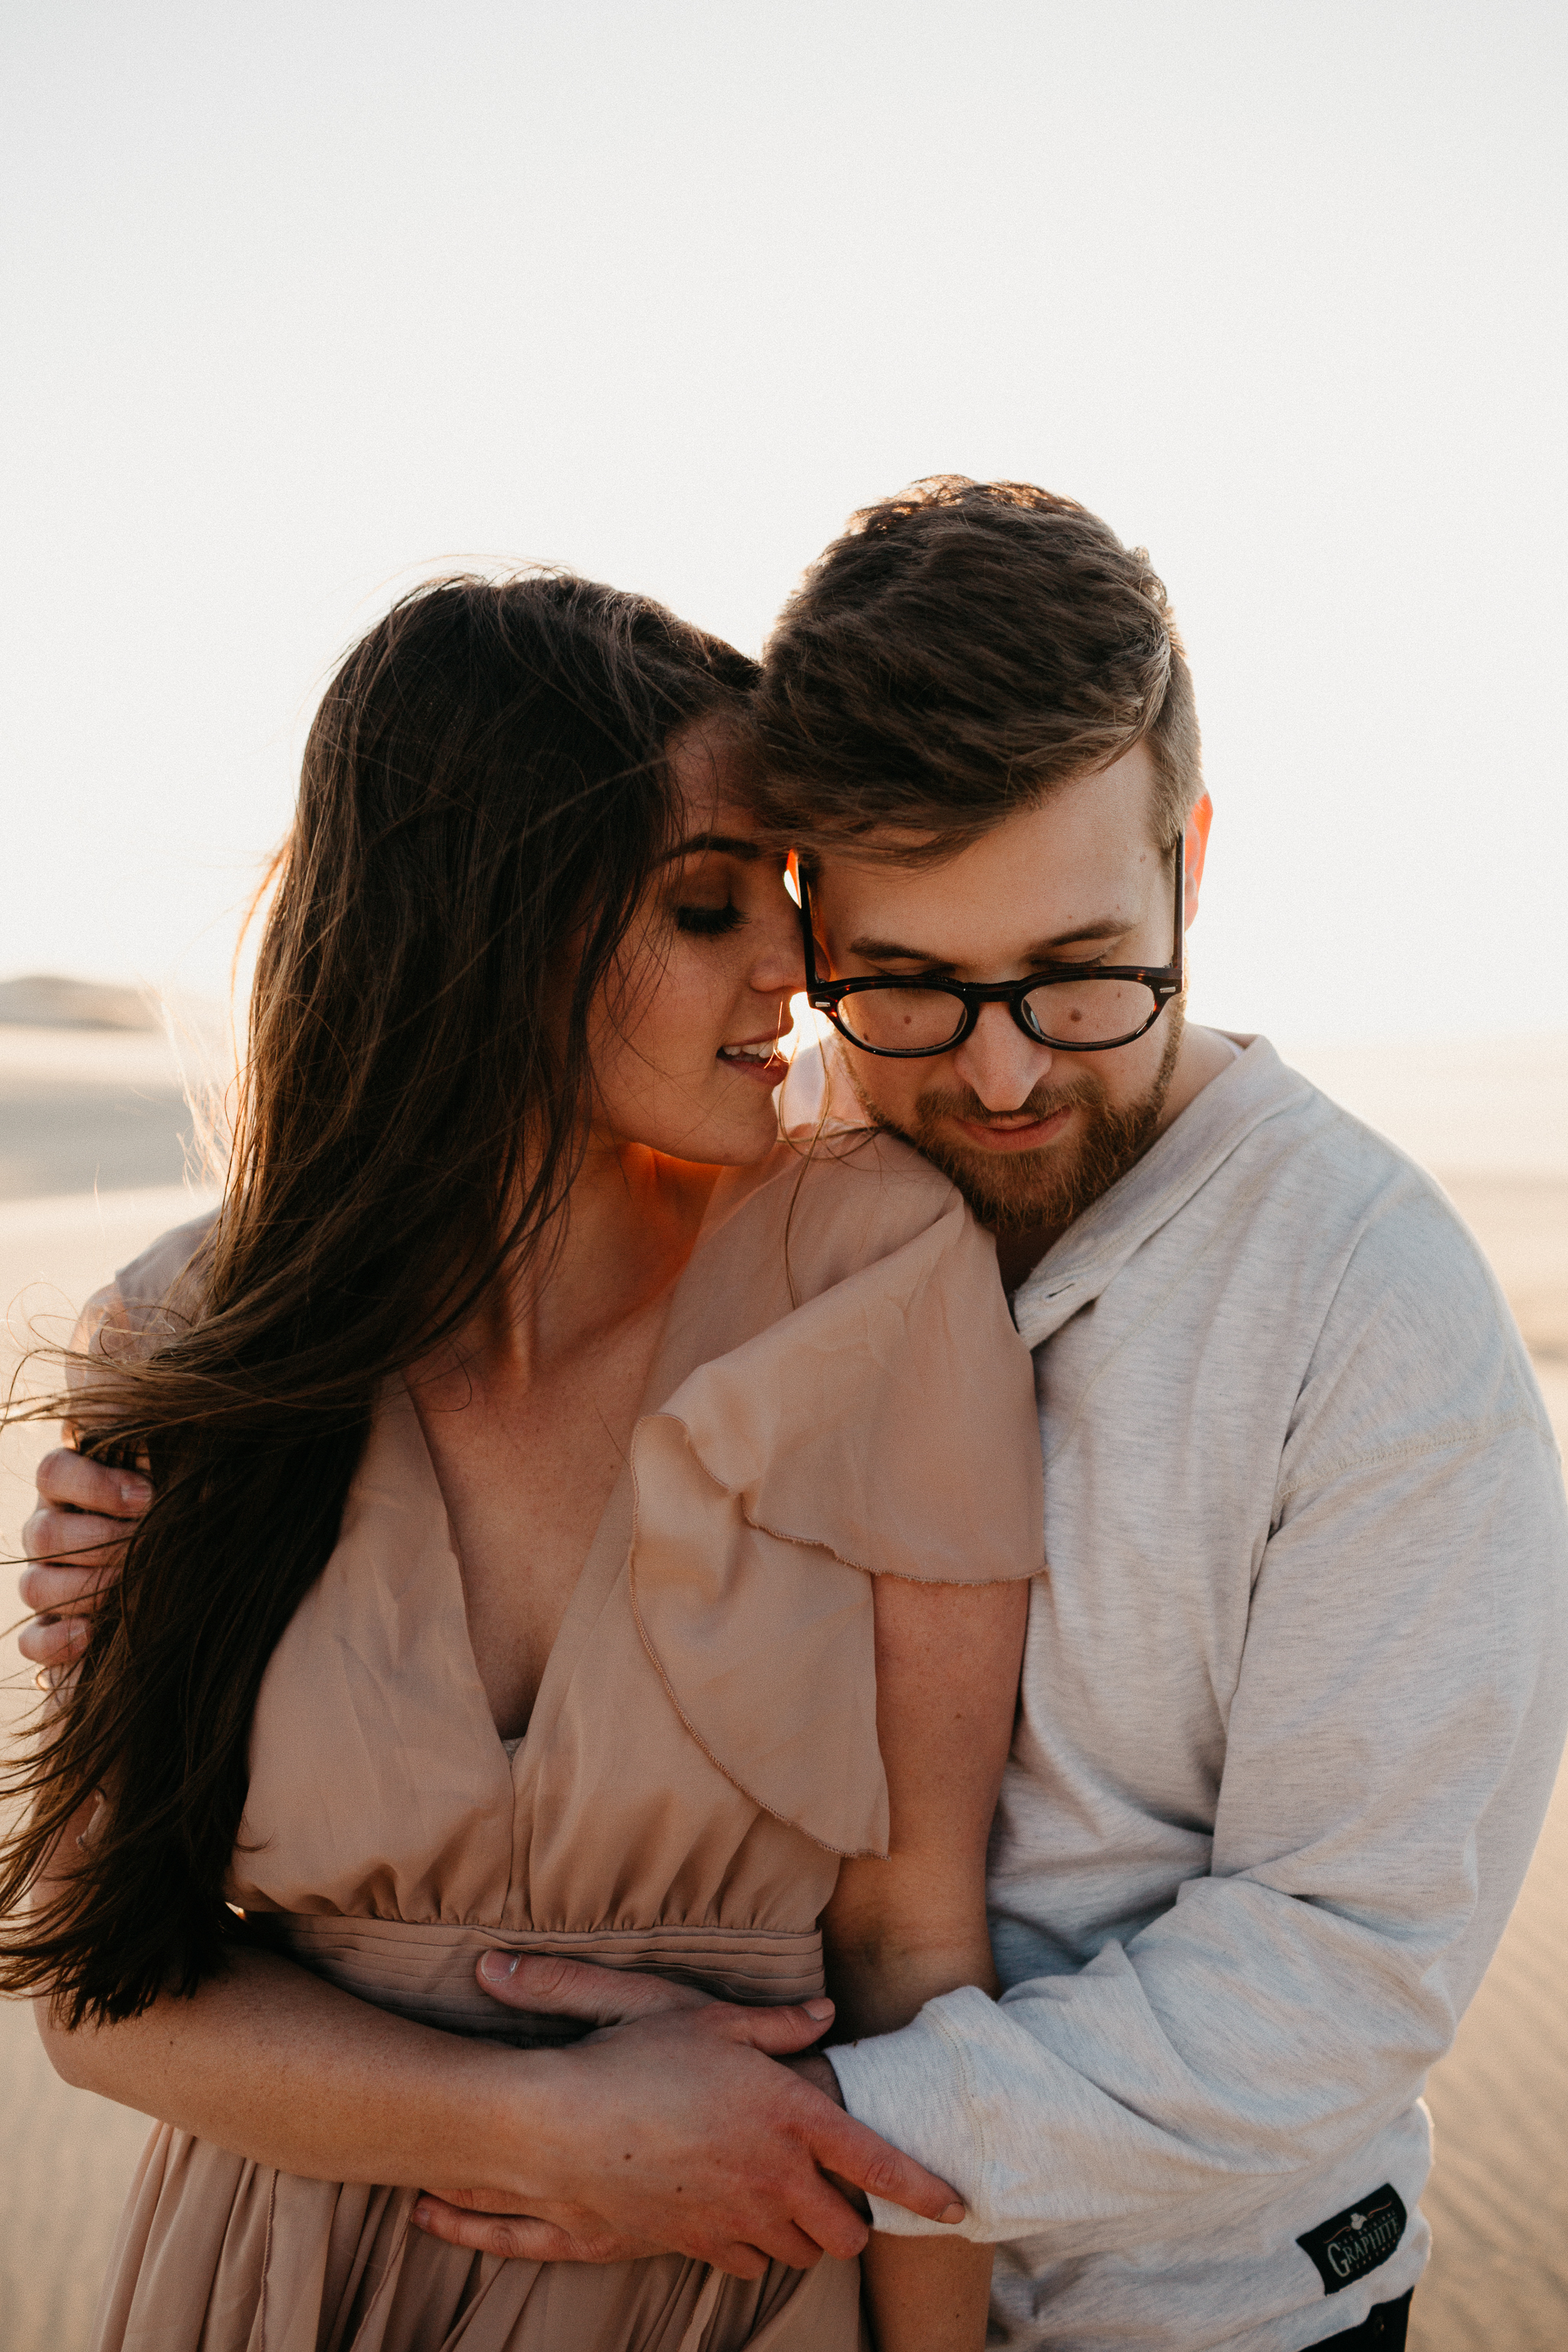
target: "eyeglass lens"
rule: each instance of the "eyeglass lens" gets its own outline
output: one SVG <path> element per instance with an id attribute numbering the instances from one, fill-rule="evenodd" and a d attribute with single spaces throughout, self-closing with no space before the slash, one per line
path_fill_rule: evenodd
<path id="1" fill-rule="evenodd" d="M 1140 983 L 1106 978 L 1087 978 L 1080 982 L 1049 982 L 1029 992 L 1023 1000 L 1026 1019 L 1042 1042 L 1068 1047 L 1113 1043 L 1133 1036 L 1149 1024 L 1159 1007 L 1153 991 Z M 938 1049 L 956 1039 L 964 1025 L 966 1010 L 963 1000 L 942 989 L 916 989 L 902 987 L 871 988 L 846 995 L 837 1006 L 841 1024 L 855 1040 L 872 1049 L 894 1053 Z"/>

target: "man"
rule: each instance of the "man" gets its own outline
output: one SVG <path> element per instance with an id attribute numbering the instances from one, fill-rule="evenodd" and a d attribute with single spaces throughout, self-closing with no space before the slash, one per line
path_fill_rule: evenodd
<path id="1" fill-rule="evenodd" d="M 1189 675 L 1159 581 L 1081 508 L 1026 487 L 938 481 L 862 515 L 806 577 L 770 648 L 757 719 L 779 821 L 801 845 L 819 1004 L 836 1021 L 827 1114 L 892 1126 L 948 1171 L 994 1230 L 1018 1327 L 1036 1353 L 1049 1577 L 1036 1589 L 1016 1737 L 991 1853 L 992 1928 L 1004 1995 L 947 1994 L 901 2032 L 797 2062 L 805 2082 L 962 2189 L 967 2233 L 996 2242 L 994 2340 L 1015 2347 L 1299 2347 L 1398 2342 L 1429 2241 L 1417 2204 L 1430 2157 L 1421 2086 L 1479 1979 L 1518 1891 L 1553 1779 L 1568 1704 L 1568 1548 L 1560 1465 L 1521 1342 L 1476 1249 L 1430 1181 L 1281 1066 L 1268 1045 L 1183 1025 L 1182 935 L 1196 908 L 1209 823 Z M 691 1995 L 524 1962 L 495 1995 L 658 2030 L 676 2066 Z M 753 2207 L 781 2109 L 759 2130 L 709 2038 L 692 2115 Z M 109 1477 L 66 1455 L 48 1465 L 29 1548 L 45 1558 L 71 1540 L 47 1500 L 103 1509 L 77 1539 L 112 1543 Z M 565 2252 L 573 2227 L 436 2210 L 437 2231 L 505 2252 Z M 640 2243 L 610 2215 L 576 2249 L 600 2260 Z M 697 2249 L 670 2178 L 661 2242 Z M 67 1571 L 34 1570 L 34 1606 L 70 1601 Z M 931 2226 L 874 2200 L 879 2227 Z M 645 2168 L 639 2226 L 658 2202 Z"/>

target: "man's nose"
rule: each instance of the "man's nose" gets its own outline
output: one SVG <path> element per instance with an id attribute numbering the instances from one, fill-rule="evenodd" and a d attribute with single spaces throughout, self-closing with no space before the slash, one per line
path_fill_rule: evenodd
<path id="1" fill-rule="evenodd" d="M 952 1055 L 953 1071 L 991 1111 L 1003 1112 L 1020 1108 L 1035 1087 L 1049 1074 L 1053 1059 L 1051 1048 L 1030 1040 L 1016 1025 L 1005 1003 L 983 1005 L 975 1028 Z"/>

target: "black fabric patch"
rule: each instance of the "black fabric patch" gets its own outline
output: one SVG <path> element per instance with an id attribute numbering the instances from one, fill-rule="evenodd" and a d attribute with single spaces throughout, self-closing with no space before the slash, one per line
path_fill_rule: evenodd
<path id="1" fill-rule="evenodd" d="M 1331 2294 L 1355 2283 L 1385 2262 L 1398 2247 L 1407 2223 L 1407 2212 L 1394 2187 L 1385 2182 L 1363 2200 L 1298 2238 L 1297 2242 L 1314 2263 L 1323 2279 L 1325 2293 Z"/>

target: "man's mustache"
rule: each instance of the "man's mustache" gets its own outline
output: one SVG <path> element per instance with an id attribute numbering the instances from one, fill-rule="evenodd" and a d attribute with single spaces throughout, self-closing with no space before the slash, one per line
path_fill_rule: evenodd
<path id="1" fill-rule="evenodd" d="M 946 1115 L 984 1126 L 1005 1118 L 1013 1121 L 1024 1114 L 1037 1120 L 1044 1120 L 1068 1108 L 1098 1108 L 1104 1099 L 1100 1081 L 1087 1073 L 1058 1086 L 1037 1086 L 1022 1104 L 1002 1111 L 984 1104 L 973 1090 L 949 1091 L 935 1089 L 921 1093 L 916 1103 L 916 1119 L 922 1123 Z"/>

